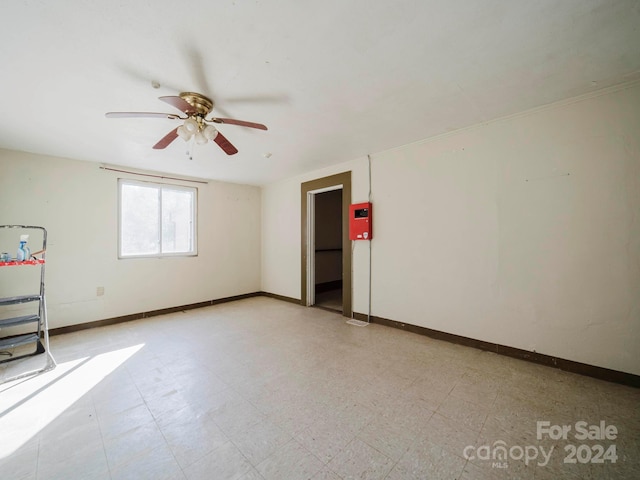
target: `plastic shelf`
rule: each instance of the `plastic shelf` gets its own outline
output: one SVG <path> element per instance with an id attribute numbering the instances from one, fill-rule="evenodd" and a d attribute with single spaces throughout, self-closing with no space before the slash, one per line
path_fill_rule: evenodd
<path id="1" fill-rule="evenodd" d="M 39 265 L 44 264 L 46 260 L 42 259 L 33 259 L 18 262 L 20 261 L 15 261 L 15 260 L 7 262 L 0 262 L 0 267 L 16 266 Z"/>

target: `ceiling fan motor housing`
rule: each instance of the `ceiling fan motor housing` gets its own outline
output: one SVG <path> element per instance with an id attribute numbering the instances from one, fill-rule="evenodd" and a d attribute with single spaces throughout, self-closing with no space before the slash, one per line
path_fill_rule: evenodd
<path id="1" fill-rule="evenodd" d="M 213 108 L 214 104 L 212 100 L 205 96 L 198 93 L 192 92 L 183 92 L 178 95 L 195 109 L 194 113 L 203 116 L 205 116 L 210 113 Z"/>

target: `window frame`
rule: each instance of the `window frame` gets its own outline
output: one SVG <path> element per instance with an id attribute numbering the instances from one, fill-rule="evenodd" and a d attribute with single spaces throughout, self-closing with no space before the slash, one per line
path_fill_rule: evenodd
<path id="1" fill-rule="evenodd" d="M 118 227 L 117 231 L 118 239 L 118 259 L 153 258 L 188 257 L 193 257 L 198 256 L 198 188 L 194 187 L 174 184 L 137 180 L 126 178 L 118 178 L 118 210 L 117 217 Z M 160 251 L 158 253 L 144 254 L 137 254 L 123 255 L 122 250 L 123 216 L 123 210 L 122 193 L 124 185 L 136 185 L 148 188 L 157 188 L 159 197 L 159 207 L 158 218 L 159 236 L 158 238 Z M 162 233 L 163 229 L 162 194 L 162 190 L 168 190 L 187 191 L 192 193 L 193 197 L 191 229 L 192 240 L 191 250 L 188 252 L 162 252 Z"/>

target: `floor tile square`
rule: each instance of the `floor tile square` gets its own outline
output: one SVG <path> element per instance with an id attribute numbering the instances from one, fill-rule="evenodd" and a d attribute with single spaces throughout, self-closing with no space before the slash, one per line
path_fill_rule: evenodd
<path id="1" fill-rule="evenodd" d="M 381 480 L 385 478 L 392 468 L 395 462 L 377 450 L 358 439 L 355 439 L 338 454 L 327 466 L 345 480 L 359 479 L 364 480 Z"/>
<path id="2" fill-rule="evenodd" d="M 310 479 L 322 469 L 324 465 L 318 458 L 313 455 L 295 440 L 291 440 L 269 457 L 259 464 L 256 468 L 261 475 L 267 480 L 306 480 Z"/>
<path id="3" fill-rule="evenodd" d="M 227 442 L 191 465 L 185 468 L 184 472 L 188 480 L 209 480 L 213 478 L 217 480 L 237 480 L 252 471 L 252 467 L 248 460 L 241 453 L 231 442 Z"/>

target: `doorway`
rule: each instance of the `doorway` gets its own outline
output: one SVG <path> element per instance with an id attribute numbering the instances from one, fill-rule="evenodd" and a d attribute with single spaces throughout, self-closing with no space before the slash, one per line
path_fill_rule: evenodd
<path id="1" fill-rule="evenodd" d="M 342 187 L 337 189 L 314 194 L 314 237 L 313 241 L 314 247 L 314 288 L 315 306 L 342 313 L 342 192 Z"/>
<path id="2" fill-rule="evenodd" d="M 351 171 L 303 183 L 301 187 L 301 226 L 302 230 L 301 261 L 301 304 L 308 306 L 317 306 L 340 312 L 350 318 L 352 313 L 351 272 L 351 250 L 348 232 L 348 213 L 351 200 Z"/>

